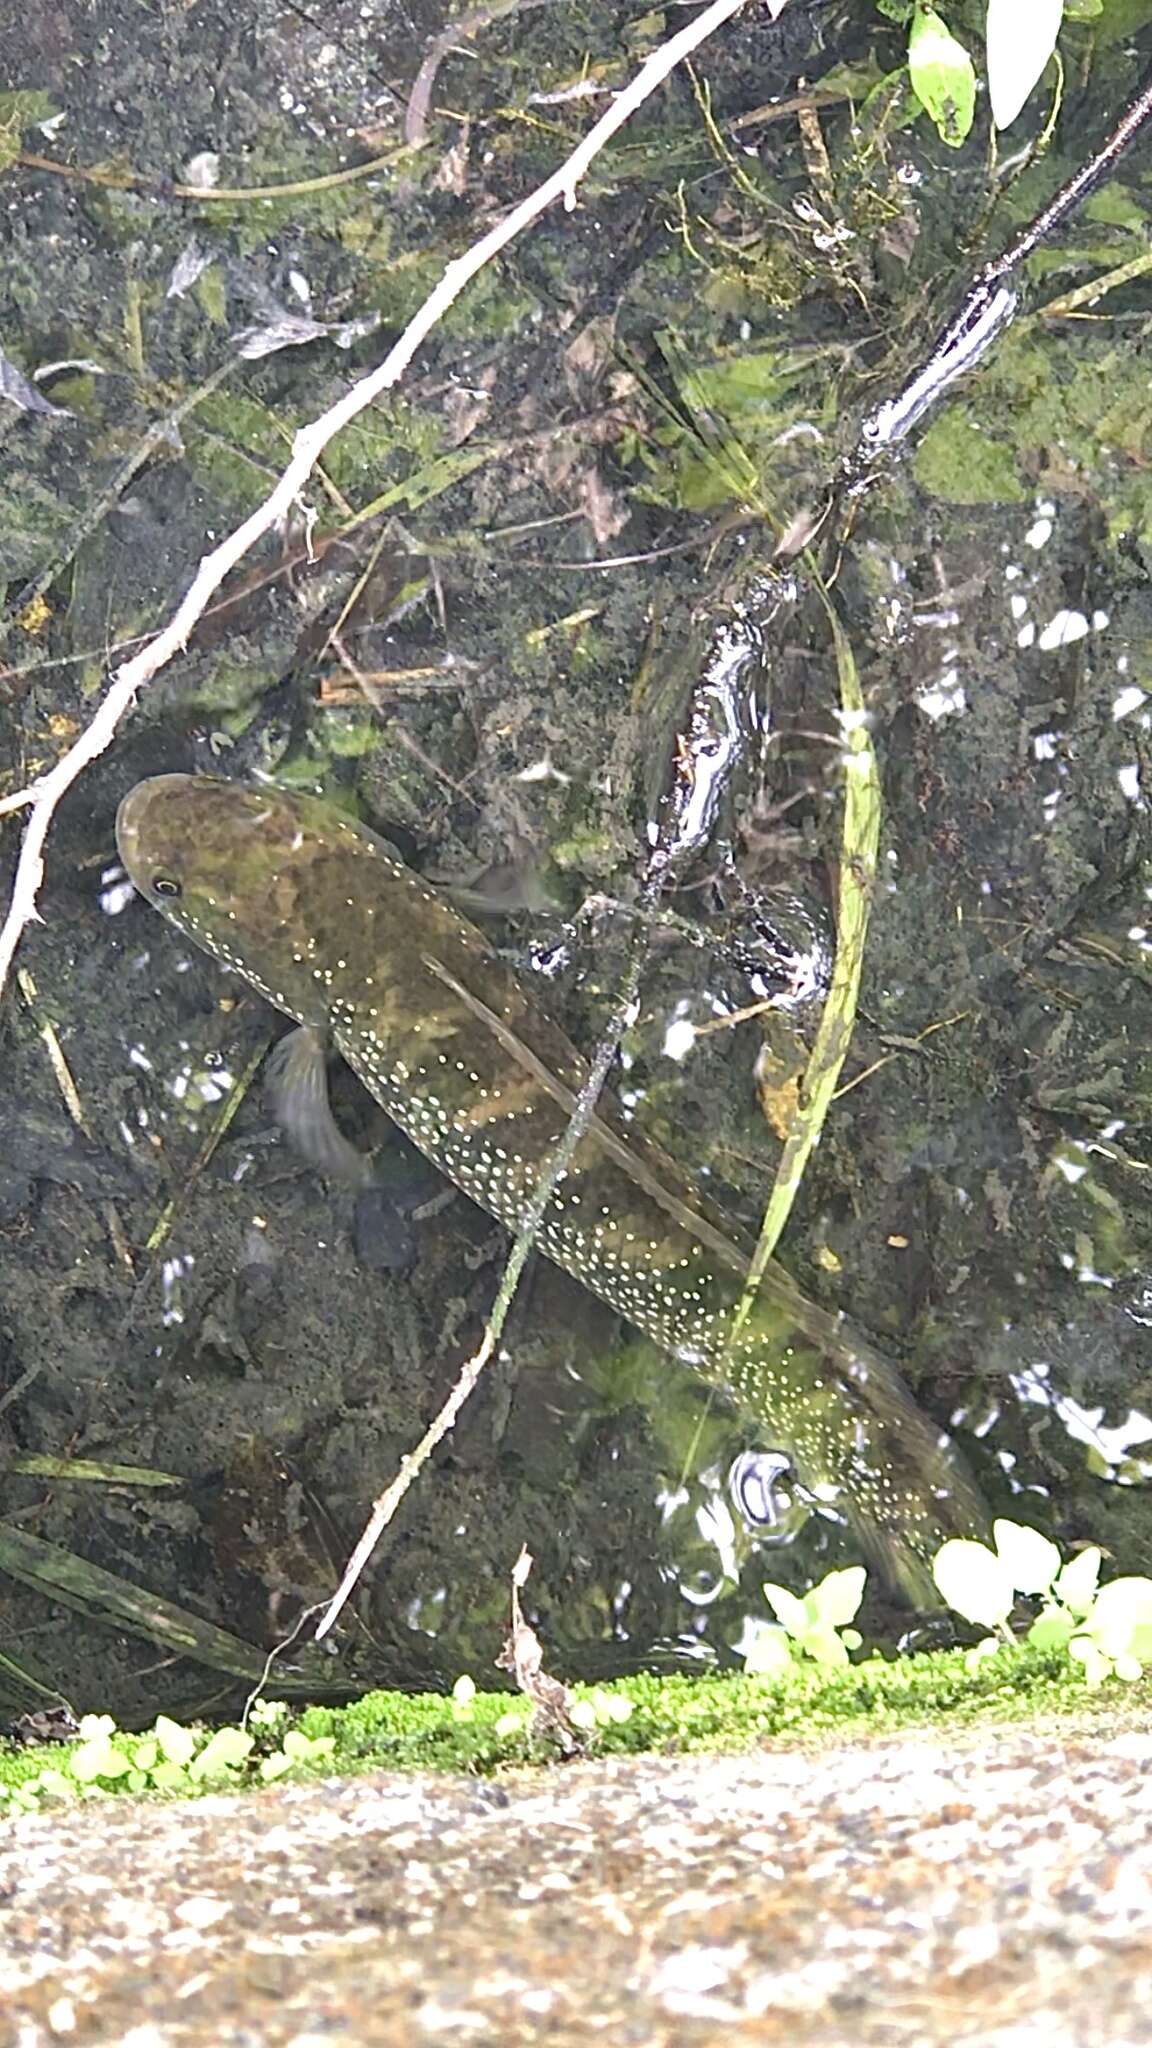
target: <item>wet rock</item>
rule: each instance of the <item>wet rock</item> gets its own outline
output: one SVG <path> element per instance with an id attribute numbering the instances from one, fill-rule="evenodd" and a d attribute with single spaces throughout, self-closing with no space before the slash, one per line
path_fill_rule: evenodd
<path id="1" fill-rule="evenodd" d="M 887 1738 L 821 1752 L 597 1761 L 492 1782 L 390 1773 L 172 1805 L 120 1803 L 17 1820 L 0 1846 L 0 1985 L 4 2038 L 33 2048 L 61 2039 L 149 2048 L 311 2048 L 318 2043 L 411 2044 L 451 2034 L 477 2044 L 790 2044 L 982 2043 L 985 2048 L 1103 2048 L 1146 2038 L 1152 1979 L 1152 1716 L 1143 1719 Z"/>

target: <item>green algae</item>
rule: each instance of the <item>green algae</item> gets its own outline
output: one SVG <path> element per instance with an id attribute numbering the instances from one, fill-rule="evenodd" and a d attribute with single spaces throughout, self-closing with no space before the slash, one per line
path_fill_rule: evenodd
<path id="1" fill-rule="evenodd" d="M 1023 502 L 1027 495 L 1011 446 L 987 433 L 962 406 L 952 406 L 928 429 L 917 449 L 912 464 L 918 483 L 933 496 L 956 505 Z"/>
<path id="2" fill-rule="evenodd" d="M 600 1686 L 576 1685 L 572 1697 L 595 1704 L 598 1697 L 628 1704 L 627 1719 L 601 1721 L 591 1746 L 596 1754 L 729 1752 L 753 1749 L 769 1741 L 788 1744 L 823 1737 L 937 1723 L 1000 1722 L 1084 1704 L 1088 1692 L 1062 1655 L 1007 1650 L 972 1667 L 962 1649 L 910 1655 L 890 1662 L 877 1657 L 833 1673 L 813 1673 L 776 1686 L 738 1672 L 705 1676 L 641 1674 Z M 334 1766 L 345 1770 L 382 1767 L 485 1770 L 533 1755 L 526 1703 L 513 1695 L 476 1693 L 465 1716 L 451 1698 L 376 1692 L 344 1708 L 310 1707 L 298 1719 L 304 1733 L 335 1737 Z"/>
<path id="3" fill-rule="evenodd" d="M 976 1661 L 963 1649 L 923 1652 L 794 1677 L 782 1685 L 737 1672 L 700 1675 L 637 1675 L 599 1685 L 577 1684 L 570 1690 L 582 1754 L 599 1756 L 743 1753 L 765 1747 L 803 1747 L 915 1728 L 1016 1727 L 1053 1716 L 1062 1720 L 1114 1713 L 1119 1700 L 1138 1713 L 1152 1705 L 1152 1680 L 1089 1688 L 1061 1652 L 1015 1647 Z M 271 1706 L 254 1714 L 248 1741 L 228 1749 L 217 1729 L 211 1754 L 231 1759 L 187 1784 L 134 1784 L 131 1764 L 98 1780 L 93 1795 L 149 1790 L 238 1790 L 284 1774 L 350 1776 L 377 1769 L 491 1774 L 528 1764 L 543 1767 L 573 1753 L 573 1743 L 533 1732 L 530 1705 L 521 1695 L 474 1690 L 465 1682 L 451 1695 L 377 1690 L 344 1707 L 312 1706 L 296 1714 Z M 0 1744 L 0 1796 L 33 1783 L 43 1769 L 61 1770 L 66 1747 L 27 1747 Z M 115 1739 L 129 1759 L 147 1737 L 116 1734 Z"/>

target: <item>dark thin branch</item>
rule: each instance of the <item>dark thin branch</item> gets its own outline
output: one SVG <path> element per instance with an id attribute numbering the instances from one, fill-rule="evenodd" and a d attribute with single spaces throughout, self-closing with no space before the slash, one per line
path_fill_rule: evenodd
<path id="1" fill-rule="evenodd" d="M 879 456 L 898 445 L 959 376 L 975 366 L 1016 315 L 1020 293 L 1011 280 L 1023 263 L 1064 226 L 1084 201 L 1112 171 L 1152 117 L 1152 75 L 1126 109 L 1099 150 L 1072 175 L 1048 203 L 1001 251 L 980 269 L 922 365 L 894 396 L 887 400 L 863 421 L 857 447 L 845 466 L 842 484 L 854 491 L 864 487 Z"/>

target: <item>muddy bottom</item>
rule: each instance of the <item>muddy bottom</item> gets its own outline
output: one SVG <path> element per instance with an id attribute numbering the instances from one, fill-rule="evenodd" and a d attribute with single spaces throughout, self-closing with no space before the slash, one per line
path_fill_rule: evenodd
<path id="1" fill-rule="evenodd" d="M 0 1621 L 0 1701 L 15 1714 L 62 1690 L 78 1710 L 231 1712 L 308 1606 L 328 1596 L 367 1513 L 444 1398 L 494 1299 L 506 1237 L 401 1141 L 349 1074 L 333 1075 L 342 1128 L 377 1164 L 374 1214 L 301 1167 L 272 1124 L 260 1068 L 284 1021 L 131 897 L 114 859 L 115 806 L 139 776 L 192 769 L 319 789 L 387 834 L 424 875 L 478 893 L 486 925 L 584 1049 L 595 1045 L 625 960 L 648 824 L 677 756 L 678 724 L 718 627 L 751 640 L 739 763 L 704 852 L 664 905 L 709 951 L 660 926 L 617 1083 L 633 1113 L 755 1232 L 813 1025 L 782 1002 L 802 948 L 766 984 L 747 948 L 788 914 L 828 946 L 843 852 L 838 676 L 827 616 L 812 594 L 755 611 L 779 529 L 821 497 L 858 425 L 980 255 L 958 239 L 994 203 L 990 244 L 1098 141 L 1132 63 L 1105 40 L 1064 103 L 1051 150 L 1008 202 L 989 191 L 983 142 L 954 153 L 902 113 L 903 28 L 796 4 L 777 26 L 742 17 L 640 118 L 571 211 L 548 216 L 435 334 L 402 390 L 331 447 L 307 512 L 250 559 L 57 816 L 40 907 L 4 1010 L 0 1102 Z M 884 790 L 880 866 L 851 1055 L 781 1251 L 807 1293 L 861 1325 L 964 1451 L 992 1508 L 1152 1570 L 1150 765 L 1146 290 L 1141 270 L 1092 322 L 1029 315 L 858 507 L 850 540 L 825 567 L 859 668 Z M 293 434 L 380 356 L 448 261 L 556 163 L 586 125 L 588 92 L 618 89 L 650 25 L 529 8 L 446 56 L 421 147 L 403 139 L 418 54 L 442 25 L 384 4 L 166 11 L 64 0 L 12 38 L 0 320 L 4 350 L 57 408 L 2 402 L 0 793 L 40 772 L 84 726 L 107 670 L 165 617 L 202 554 L 267 492 Z M 738 1413 L 540 1260 L 483 1384 L 390 1531 L 331 1655 L 292 1650 L 275 1689 L 314 1697 L 491 1675 L 520 1546 L 535 1556 L 530 1612 L 556 1669 L 575 1675 L 734 1658 L 765 1576 L 800 1588 L 855 1554 L 834 1513 L 750 1527 L 727 1487 L 738 1454 L 773 1449 L 771 1418 Z M 1143 249 L 1140 157 L 1059 247 L 1076 282 Z M 874 1584 L 864 1629 L 886 1643 L 920 1623 Z M 796 124 L 766 98 L 805 91 L 835 62 L 834 88 Z"/>

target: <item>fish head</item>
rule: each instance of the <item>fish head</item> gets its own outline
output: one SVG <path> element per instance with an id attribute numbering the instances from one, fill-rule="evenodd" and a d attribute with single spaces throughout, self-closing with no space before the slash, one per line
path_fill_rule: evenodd
<path id="1" fill-rule="evenodd" d="M 122 800 L 115 824 L 120 860 L 137 891 L 200 947 L 240 973 L 276 1006 L 305 1023 L 325 1022 L 325 977 L 317 970 L 314 931 L 324 928 L 324 859 L 331 842 L 333 813 L 312 799 L 266 787 L 256 788 L 217 778 L 170 774 L 139 782 Z M 326 821 L 327 833 L 316 832 L 313 810 Z"/>

